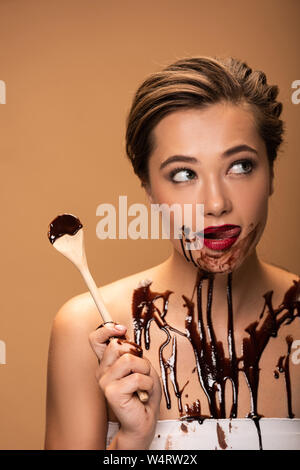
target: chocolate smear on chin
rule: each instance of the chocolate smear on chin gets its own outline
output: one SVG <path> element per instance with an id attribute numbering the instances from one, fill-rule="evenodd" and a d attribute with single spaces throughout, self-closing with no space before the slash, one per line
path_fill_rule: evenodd
<path id="1" fill-rule="evenodd" d="M 251 250 L 255 244 L 257 237 L 258 229 L 257 225 L 252 231 L 250 231 L 246 237 L 242 239 L 237 241 L 231 248 L 223 252 L 212 254 L 208 252 L 205 246 L 200 250 L 198 258 L 196 260 L 196 264 L 202 269 L 206 271 L 216 272 L 214 273 L 220 272 L 224 273 L 232 271 L 236 266 L 238 262 L 243 260 Z"/>

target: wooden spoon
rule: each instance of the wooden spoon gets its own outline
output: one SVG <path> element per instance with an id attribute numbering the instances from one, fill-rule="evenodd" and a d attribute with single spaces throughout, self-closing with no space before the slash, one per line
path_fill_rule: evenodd
<path id="1" fill-rule="evenodd" d="M 115 323 L 112 319 L 104 303 L 98 288 L 95 283 L 88 268 L 84 244 L 83 226 L 78 218 L 71 214 L 64 214 L 56 217 L 49 225 L 48 237 L 53 247 L 67 258 L 78 268 L 93 298 L 104 323 L 108 322 Z M 137 393 L 141 402 L 147 402 L 149 397 L 147 392 L 138 390 Z"/>

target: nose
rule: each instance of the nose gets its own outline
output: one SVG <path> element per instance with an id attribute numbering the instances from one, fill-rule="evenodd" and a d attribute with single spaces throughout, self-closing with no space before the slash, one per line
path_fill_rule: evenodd
<path id="1" fill-rule="evenodd" d="M 227 190 L 224 184 L 216 178 L 212 177 L 206 182 L 202 199 L 204 202 L 204 215 L 207 217 L 219 217 L 231 212 L 232 208 L 232 202 Z"/>

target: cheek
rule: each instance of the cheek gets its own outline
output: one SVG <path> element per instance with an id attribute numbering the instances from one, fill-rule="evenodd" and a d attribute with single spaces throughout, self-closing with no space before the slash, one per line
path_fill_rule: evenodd
<path id="1" fill-rule="evenodd" d="M 237 205 L 238 211 L 244 224 L 250 221 L 250 223 L 256 225 L 257 222 L 261 221 L 267 217 L 268 210 L 269 190 L 269 186 L 266 182 L 266 178 L 262 178 L 257 181 L 251 187 L 246 190 L 242 187 L 238 192 Z"/>
<path id="2" fill-rule="evenodd" d="M 151 193 L 153 201 L 153 203 L 158 204 L 165 202 L 167 203 L 166 199 L 168 198 L 168 191 L 166 191 L 166 185 L 160 183 L 158 179 L 159 178 L 156 178 L 152 177 L 150 181 L 151 189 Z"/>
<path id="3" fill-rule="evenodd" d="M 179 204 L 183 206 L 185 204 L 193 204 L 196 198 L 194 196 L 191 190 L 187 190 L 183 191 L 175 187 L 165 183 L 157 184 L 154 183 L 151 188 L 152 197 L 153 199 L 153 203 L 162 204 L 167 204 L 170 206 L 173 204 Z"/>

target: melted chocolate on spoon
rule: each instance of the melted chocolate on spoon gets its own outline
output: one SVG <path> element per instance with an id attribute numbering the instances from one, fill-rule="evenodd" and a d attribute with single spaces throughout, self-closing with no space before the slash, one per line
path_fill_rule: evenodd
<path id="1" fill-rule="evenodd" d="M 49 225 L 48 238 L 52 245 L 59 238 L 67 234 L 72 236 L 76 234 L 83 226 L 78 218 L 73 215 L 69 214 L 63 214 L 56 217 Z M 132 347 L 129 352 L 134 355 L 142 357 L 143 351 L 141 347 L 134 343 L 126 339 L 126 335 L 116 337 L 119 344 L 124 343 L 130 344 Z M 108 339 L 107 343 L 108 345 L 109 341 Z M 100 327 L 104 326 L 102 324 Z"/>
<path id="2" fill-rule="evenodd" d="M 59 238 L 66 234 L 71 235 L 75 235 L 83 226 L 78 218 L 70 214 L 64 214 L 56 217 L 49 225 L 48 237 L 51 244 L 53 244 Z"/>

